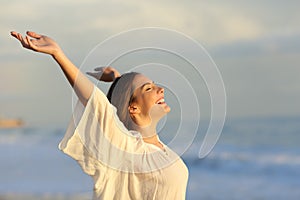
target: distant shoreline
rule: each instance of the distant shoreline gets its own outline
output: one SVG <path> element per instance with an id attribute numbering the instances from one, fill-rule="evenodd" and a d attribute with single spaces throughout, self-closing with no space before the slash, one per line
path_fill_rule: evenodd
<path id="1" fill-rule="evenodd" d="M 76 194 L 72 195 L 56 194 L 31 194 L 23 193 L 25 194 L 19 193 L 9 193 L 7 194 L 3 193 L 5 194 L 0 194 L 0 199 L 15 200 L 13 199 L 31 200 L 72 200 L 87 200 L 91 198 L 91 194 Z"/>
<path id="2" fill-rule="evenodd" d="M 6 119 L 0 118 L 0 128 L 18 128 L 23 126 L 24 125 L 24 121 L 20 119 Z"/>

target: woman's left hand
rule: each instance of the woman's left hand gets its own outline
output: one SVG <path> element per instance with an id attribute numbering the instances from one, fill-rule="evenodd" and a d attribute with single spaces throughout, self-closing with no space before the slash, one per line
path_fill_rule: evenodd
<path id="1" fill-rule="evenodd" d="M 94 72 L 87 72 L 87 74 L 97 79 L 98 80 L 106 82 L 111 82 L 115 80 L 116 78 L 120 76 L 120 74 L 115 68 L 111 67 L 99 67 L 94 69 Z"/>

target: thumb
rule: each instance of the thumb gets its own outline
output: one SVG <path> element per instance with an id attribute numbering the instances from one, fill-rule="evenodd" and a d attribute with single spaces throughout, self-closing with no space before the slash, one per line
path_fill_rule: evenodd
<path id="1" fill-rule="evenodd" d="M 42 35 L 36 33 L 31 31 L 27 31 L 26 34 L 31 37 L 38 39 L 42 37 Z"/>

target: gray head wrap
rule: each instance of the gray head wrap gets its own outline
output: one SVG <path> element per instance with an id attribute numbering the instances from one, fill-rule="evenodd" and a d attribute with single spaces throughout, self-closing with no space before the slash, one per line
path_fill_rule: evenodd
<path id="1" fill-rule="evenodd" d="M 134 79 L 139 73 L 133 72 L 129 72 L 131 73 L 126 73 L 116 79 L 113 83 L 108 92 L 107 96 L 111 104 L 115 106 L 117 110 L 117 114 L 120 120 L 124 124 L 127 129 L 130 129 L 130 125 L 132 122 L 131 118 L 128 111 L 128 107 L 131 100 L 132 96 L 133 93 L 136 88 L 134 82 L 133 83 Z"/>

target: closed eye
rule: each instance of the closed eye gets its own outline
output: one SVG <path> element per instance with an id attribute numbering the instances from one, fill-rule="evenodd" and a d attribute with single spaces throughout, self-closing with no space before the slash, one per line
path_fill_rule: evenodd
<path id="1" fill-rule="evenodd" d="M 145 83 L 142 87 L 141 85 L 141 90 L 145 91 L 149 91 L 153 88 L 154 82 L 147 82 L 149 83 Z"/>

